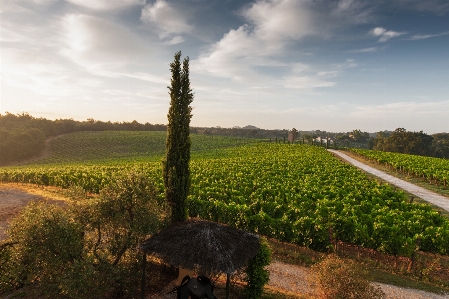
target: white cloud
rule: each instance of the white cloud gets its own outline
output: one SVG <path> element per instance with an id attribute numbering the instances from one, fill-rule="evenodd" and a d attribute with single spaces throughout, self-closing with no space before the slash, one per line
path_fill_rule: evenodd
<path id="1" fill-rule="evenodd" d="M 23 40 L 23 36 L 15 31 L 9 29 L 4 27 L 1 27 L 0 41 L 5 42 L 19 42 Z"/>
<path id="2" fill-rule="evenodd" d="M 390 39 L 396 37 L 400 36 L 405 34 L 405 32 L 387 31 L 385 28 L 381 27 L 376 27 L 370 31 L 370 34 L 374 36 L 379 37 L 379 42 L 385 42 Z"/>
<path id="3" fill-rule="evenodd" d="M 296 73 L 296 74 L 300 73 L 304 73 L 306 71 L 310 70 L 310 66 L 307 65 L 302 63 L 297 62 L 299 63 L 294 63 L 291 67 L 291 69 L 292 73 Z"/>
<path id="4" fill-rule="evenodd" d="M 153 4 L 148 4 L 142 9 L 141 20 L 146 23 L 153 25 L 158 29 L 160 38 L 164 38 L 172 34 L 190 33 L 193 29 L 193 26 L 188 23 L 188 20 L 183 12 L 174 7 L 167 2 L 163 0 L 158 0 Z M 178 39 L 174 41 L 179 41 L 179 37 Z"/>
<path id="5" fill-rule="evenodd" d="M 319 73 L 317 77 L 309 76 L 288 76 L 284 78 L 283 79 L 283 83 L 285 87 L 290 88 L 304 89 L 309 88 L 331 87 L 335 85 L 335 82 L 326 81 L 321 78 Z"/>
<path id="6" fill-rule="evenodd" d="M 163 43 L 165 45 L 173 45 L 178 44 L 184 42 L 184 38 L 181 36 L 176 36 L 174 37 L 170 40 Z"/>
<path id="7" fill-rule="evenodd" d="M 29 1 L 34 3 L 38 5 L 48 5 L 55 2 L 60 1 L 58 0 L 29 0 Z"/>
<path id="8" fill-rule="evenodd" d="M 87 70 L 98 75 L 116 77 L 117 75 L 117 70 L 131 63 L 138 63 L 143 56 L 148 54 L 149 50 L 143 46 L 140 40 L 131 32 L 125 28 L 99 18 L 83 15 L 72 15 L 64 16 L 63 22 L 65 35 L 63 41 L 64 47 L 61 52 L 66 57 Z"/>
<path id="9" fill-rule="evenodd" d="M 120 73 L 121 76 L 133 78 L 141 80 L 158 84 L 163 84 L 167 85 L 170 83 L 170 79 L 168 75 L 161 76 L 153 75 L 153 74 L 137 72 L 138 73 Z"/>
<path id="10" fill-rule="evenodd" d="M 74 4 L 80 6 L 86 7 L 90 9 L 97 10 L 111 10 L 125 7 L 130 6 L 141 5 L 145 4 L 145 0 L 66 0 L 66 1 Z M 33 0 L 36 1 L 53 1 L 51 0 Z"/>
<path id="11" fill-rule="evenodd" d="M 298 40 L 309 35 L 331 38 L 334 32 L 338 31 L 352 24 L 369 23 L 373 18 L 374 10 L 368 2 L 353 0 L 342 0 L 333 2 L 319 1 L 275 0 L 258 0 L 250 6 L 242 11 L 242 15 L 254 26 L 254 32 L 260 39 L 268 41 L 271 43 L 288 40 Z"/>
<path id="12" fill-rule="evenodd" d="M 27 50 L 5 49 L 2 52 L 2 82 L 10 86 L 31 91 L 36 94 L 51 97 L 61 97 L 79 95 L 85 93 L 89 87 L 97 88 L 103 84 L 101 80 L 89 77 L 78 77 L 76 71 L 70 69 L 54 60 L 54 58 L 39 50 Z"/>
<path id="13" fill-rule="evenodd" d="M 248 26 L 242 26 L 236 30 L 232 30 L 228 33 L 219 41 L 211 46 L 209 50 L 201 55 L 192 65 L 192 70 L 207 72 L 215 75 L 221 77 L 231 78 L 236 81 L 245 81 L 251 78 L 255 74 L 250 68 L 259 64 L 255 61 L 260 59 L 259 57 L 269 53 L 263 42 L 254 37 L 251 33 Z"/>
<path id="14" fill-rule="evenodd" d="M 221 40 L 210 46 L 194 61 L 192 70 L 208 73 L 219 77 L 228 78 L 234 81 L 265 89 L 270 86 L 282 86 L 288 88 L 306 88 L 329 87 L 337 84 L 324 79 L 337 76 L 343 69 L 356 66 L 354 62 L 349 60 L 339 65 L 331 66 L 331 69 L 315 69 L 309 65 L 302 64 L 299 60 L 307 54 L 291 50 L 305 37 L 332 38 L 334 32 L 354 23 L 367 22 L 370 18 L 372 12 L 363 2 L 354 0 L 342 0 L 331 4 L 318 1 L 274 0 L 259 0 L 244 8 L 240 13 L 248 23 L 226 33 Z M 270 70 L 275 70 L 275 77 Z"/>
<path id="15" fill-rule="evenodd" d="M 445 32 L 437 34 L 418 35 L 415 35 L 410 38 L 412 40 L 419 40 L 442 36 L 449 35 L 449 31 L 448 31 L 446 32 Z"/>
<path id="16" fill-rule="evenodd" d="M 355 53 L 371 53 L 379 51 L 381 49 L 378 47 L 371 47 L 362 49 L 355 50 L 351 50 L 350 52 Z"/>
<path id="17" fill-rule="evenodd" d="M 287 39 L 298 39 L 304 36 L 315 33 L 316 28 L 312 25 L 314 16 L 304 4 L 304 2 L 289 0 L 278 1 L 259 1 L 255 3 L 250 7 L 241 13 L 254 25 L 254 34 L 260 39 L 266 41 L 270 44 L 276 41 Z"/>
<path id="18" fill-rule="evenodd" d="M 340 25 L 345 24 L 365 24 L 371 22 L 375 17 L 376 7 L 376 3 L 370 1 L 348 0 L 341 0 L 333 4 L 337 6 L 331 11 L 330 16 L 332 21 L 330 22 L 335 23 L 337 20 Z"/>

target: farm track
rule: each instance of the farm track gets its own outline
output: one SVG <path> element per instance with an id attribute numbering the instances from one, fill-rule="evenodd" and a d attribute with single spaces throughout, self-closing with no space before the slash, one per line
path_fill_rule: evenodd
<path id="1" fill-rule="evenodd" d="M 353 165 L 394 185 L 422 199 L 449 212 L 449 198 L 446 197 L 433 192 L 405 181 L 395 177 L 377 169 L 360 162 L 339 151 L 328 149 L 328 151 L 334 154 L 347 161 Z"/>
<path id="2" fill-rule="evenodd" d="M 18 215 L 22 209 L 32 201 L 45 201 L 54 204 L 63 205 L 64 201 L 60 198 L 56 198 L 48 195 L 41 192 L 36 192 L 38 188 L 32 189 L 24 187 L 18 187 L 12 184 L 0 184 L 0 242 L 7 238 L 6 232 L 10 220 Z"/>

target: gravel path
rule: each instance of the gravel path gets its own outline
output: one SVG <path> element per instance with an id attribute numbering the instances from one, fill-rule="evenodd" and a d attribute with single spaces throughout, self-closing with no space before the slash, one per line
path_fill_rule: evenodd
<path id="1" fill-rule="evenodd" d="M 358 161 L 339 151 L 328 149 L 328 151 L 346 160 L 350 163 L 359 168 L 380 178 L 406 191 L 447 211 L 449 211 L 449 198 L 435 193 L 428 190 L 405 181 L 385 173 L 372 167 L 366 165 Z"/>
<path id="2" fill-rule="evenodd" d="M 308 294 L 312 293 L 312 287 L 307 283 L 307 279 L 310 272 L 309 268 L 293 265 L 287 264 L 277 261 L 272 261 L 268 268 L 270 275 L 270 279 L 267 285 L 272 288 L 286 291 L 291 293 L 295 293 Z"/>
<path id="3" fill-rule="evenodd" d="M 388 299 L 448 299 L 449 295 L 441 295 L 425 291 L 399 287 L 380 283 L 375 284 L 381 287 L 381 288 L 387 296 Z"/>
<path id="4" fill-rule="evenodd" d="M 271 288 L 280 289 L 292 293 L 313 294 L 313 285 L 309 285 L 307 282 L 307 278 L 310 272 L 310 268 L 287 264 L 277 261 L 273 261 L 268 268 L 270 272 L 270 280 L 268 284 Z M 441 295 L 424 291 L 399 287 L 391 285 L 379 283 L 374 283 L 377 285 L 383 290 L 388 299 L 449 299 L 449 295 Z"/>

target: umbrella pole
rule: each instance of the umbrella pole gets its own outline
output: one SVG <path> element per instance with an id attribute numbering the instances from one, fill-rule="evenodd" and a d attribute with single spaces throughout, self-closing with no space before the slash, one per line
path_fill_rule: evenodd
<path id="1" fill-rule="evenodd" d="M 228 299 L 229 297 L 230 280 L 230 275 L 229 273 L 225 274 L 227 275 L 226 280 L 226 297 L 224 298 Z"/>

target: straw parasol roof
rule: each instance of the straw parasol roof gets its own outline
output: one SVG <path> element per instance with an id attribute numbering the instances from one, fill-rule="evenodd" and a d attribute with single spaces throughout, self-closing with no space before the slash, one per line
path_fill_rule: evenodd
<path id="1" fill-rule="evenodd" d="M 246 266 L 248 261 L 256 255 L 260 247 L 259 237 L 255 234 L 233 228 L 229 226 L 209 221 L 196 219 L 189 220 L 175 224 L 160 232 L 155 234 L 140 245 L 141 248 L 146 254 L 155 256 L 160 258 L 171 265 L 191 269 L 197 267 L 212 272 L 218 272 L 230 274 Z"/>

